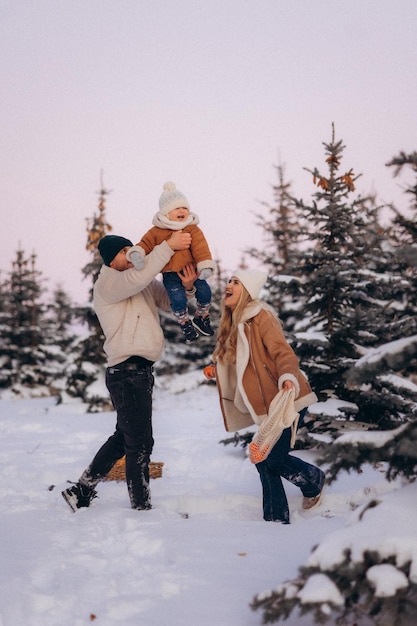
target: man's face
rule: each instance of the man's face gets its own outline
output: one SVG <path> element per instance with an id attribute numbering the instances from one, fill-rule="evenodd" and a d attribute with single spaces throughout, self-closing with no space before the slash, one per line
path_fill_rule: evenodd
<path id="1" fill-rule="evenodd" d="M 133 267 L 133 264 L 127 259 L 126 254 L 130 247 L 131 246 L 126 246 L 118 253 L 110 263 L 110 267 L 119 271 L 123 271 Z"/>

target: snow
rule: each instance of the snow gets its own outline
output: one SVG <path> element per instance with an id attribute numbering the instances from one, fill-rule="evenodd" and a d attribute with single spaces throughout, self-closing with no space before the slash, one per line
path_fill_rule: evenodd
<path id="1" fill-rule="evenodd" d="M 382 359 L 391 357 L 393 355 L 402 353 L 409 346 L 417 343 L 417 335 L 407 337 L 390 342 L 369 350 L 366 355 L 356 361 L 354 367 L 360 369 L 366 364 L 378 362 Z"/>
<path id="2" fill-rule="evenodd" d="M 366 575 L 369 581 L 375 589 L 375 595 L 378 597 L 389 597 L 394 595 L 399 589 L 407 588 L 408 584 L 408 581 L 404 573 L 400 571 L 391 564 L 382 564 L 380 565 L 376 565 L 369 568 Z"/>
<path id="3" fill-rule="evenodd" d="M 363 443 L 370 445 L 371 444 L 375 447 L 382 447 L 405 430 L 408 424 L 403 424 L 396 429 L 388 431 L 371 432 L 353 431 L 355 432 L 346 433 L 338 437 L 335 441 L 339 444 L 348 444 L 353 445 Z"/>
<path id="4" fill-rule="evenodd" d="M 324 574 L 313 574 L 308 580 L 300 592 L 297 594 L 301 602 L 306 604 L 310 603 L 325 602 L 342 606 L 344 602 L 343 597 L 335 584 L 331 581 L 329 577 Z"/>
<path id="5" fill-rule="evenodd" d="M 344 416 L 343 408 L 350 409 L 352 411 L 357 410 L 357 406 L 352 403 L 347 401 L 334 398 L 330 398 L 325 402 L 318 402 L 310 407 L 309 412 L 317 417 L 322 414 L 333 417 L 342 419 Z"/>
<path id="6" fill-rule="evenodd" d="M 0 572 L 0 626 L 83 626 L 93 622 L 101 626 L 214 626 L 259 626 L 262 622 L 261 611 L 252 611 L 249 605 L 256 594 L 265 594 L 297 576 L 299 567 L 311 563 L 330 564 L 342 558 L 347 545 L 358 560 L 366 549 L 379 549 L 384 555 L 395 555 L 396 562 L 389 570 L 381 566 L 370 571 L 369 578 L 379 595 L 386 593 L 385 578 L 390 589 L 399 588 L 404 581 L 397 567 L 411 561 L 411 579 L 417 581 L 416 484 L 387 483 L 382 467 L 364 466 L 362 473 L 344 473 L 327 488 L 320 508 L 303 513 L 300 491 L 286 483 L 292 522 L 287 526 L 262 521 L 260 478 L 241 446 L 218 444 L 226 437 L 214 385 L 202 383 L 199 371 L 167 380 L 157 380 L 154 396 L 154 461 L 164 461 L 162 478 L 151 480 L 153 510 L 145 511 L 130 510 L 125 483 L 111 481 L 98 485 L 98 497 L 90 507 L 73 514 L 59 493 L 80 475 L 100 445 L 114 431 L 114 412 L 87 414 L 82 403 L 68 399 L 58 406 L 53 398 L 13 399 L 3 396 L 0 402 L 1 498 L 0 528 L 3 565 Z M 337 589 L 312 578 L 300 593 L 311 600 L 335 602 Z M 289 617 L 285 626 L 311 626 L 311 615 Z M 294 453 L 314 463 L 313 451 L 301 451 Z"/>
<path id="7" fill-rule="evenodd" d="M 399 390 L 408 390 L 412 392 L 417 393 L 417 385 L 410 380 L 403 377 L 390 373 L 392 374 L 382 375 L 380 377 L 381 381 L 389 383 L 394 386 Z"/>
<path id="8" fill-rule="evenodd" d="M 385 559 L 394 558 L 397 566 L 400 567 L 410 563 L 410 580 L 417 583 L 417 539 L 416 532 L 417 510 L 417 483 L 401 487 L 401 480 L 387 484 L 388 490 L 384 492 L 380 485 L 375 491 L 375 486 L 368 491 L 369 500 L 356 509 L 344 528 L 335 531 L 322 540 L 320 544 L 313 552 L 306 563 L 310 566 L 318 566 L 324 569 L 333 569 L 344 561 L 346 549 L 350 551 L 352 563 L 361 561 L 365 552 L 377 552 Z"/>

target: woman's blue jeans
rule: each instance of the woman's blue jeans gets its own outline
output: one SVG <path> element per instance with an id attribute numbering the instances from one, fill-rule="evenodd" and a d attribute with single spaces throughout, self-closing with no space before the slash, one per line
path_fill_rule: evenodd
<path id="1" fill-rule="evenodd" d="M 106 383 L 115 409 L 117 413 L 117 421 L 114 434 L 104 443 L 95 456 L 92 462 L 80 478 L 80 482 L 93 488 L 106 476 L 117 460 L 126 455 L 126 479 L 131 507 L 137 509 L 151 509 L 151 503 L 149 483 L 149 463 L 154 441 L 152 431 L 152 394 L 154 379 L 152 372 L 152 363 L 147 364 L 130 364 L 124 363 L 106 369 Z"/>
<path id="2" fill-rule="evenodd" d="M 285 524 L 290 523 L 289 507 L 282 480 L 284 478 L 298 487 L 304 496 L 309 498 L 318 495 L 323 487 L 325 475 L 319 468 L 289 454 L 290 450 L 291 429 L 287 428 L 283 432 L 281 437 L 272 449 L 266 460 L 256 464 L 263 490 L 263 520 L 281 522 Z M 300 412 L 300 426 L 307 409 Z"/>

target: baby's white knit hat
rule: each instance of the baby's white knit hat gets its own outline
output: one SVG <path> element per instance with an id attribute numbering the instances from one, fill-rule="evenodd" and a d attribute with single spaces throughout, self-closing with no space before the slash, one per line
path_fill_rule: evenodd
<path id="1" fill-rule="evenodd" d="M 163 187 L 163 192 L 160 197 L 159 202 L 159 207 L 160 213 L 167 216 L 170 211 L 179 208 L 184 207 L 190 210 L 190 207 L 187 199 L 182 192 L 178 190 L 173 182 L 166 182 Z"/>
<path id="2" fill-rule="evenodd" d="M 261 271 L 257 270 L 236 270 L 232 275 L 236 277 L 243 285 L 246 289 L 250 295 L 252 299 L 257 299 L 263 286 L 264 286 L 267 279 L 267 274 Z"/>

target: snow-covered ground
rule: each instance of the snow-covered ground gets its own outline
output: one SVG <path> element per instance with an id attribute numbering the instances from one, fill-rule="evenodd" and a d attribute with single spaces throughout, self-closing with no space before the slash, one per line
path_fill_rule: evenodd
<path id="1" fill-rule="evenodd" d="M 301 510 L 301 493 L 292 485 L 286 484 L 292 518 L 289 526 L 262 521 L 261 488 L 257 472 L 240 446 L 218 444 L 226 436 L 218 406 L 216 389 L 210 384 L 197 385 L 202 373 L 196 373 L 173 380 L 170 389 L 157 384 L 154 394 L 154 461 L 164 461 L 163 478 L 151 480 L 153 510 L 141 512 L 130 510 L 125 483 L 107 482 L 98 486 L 99 496 L 90 508 L 73 513 L 60 495 L 69 480 L 75 481 L 103 441 L 113 432 L 115 413 L 87 414 L 77 401 L 56 405 L 53 399 L 12 400 L 4 397 L 0 400 L 1 499 L 0 520 L 1 552 L 0 589 L 0 626 L 81 626 L 93 623 L 102 626 L 259 626 L 263 616 L 248 607 L 254 596 L 296 576 L 299 566 L 307 564 L 312 548 L 326 538 L 330 551 L 337 551 L 338 537 L 362 540 L 358 527 L 357 507 L 376 497 L 381 499 L 396 495 L 395 508 L 402 508 L 400 483 L 386 483 L 382 468 L 364 467 L 363 473 L 344 474 L 327 489 L 320 509 L 306 513 Z M 287 619 L 286 626 L 312 626 L 312 617 Z M 314 461 L 311 451 L 295 453 Z M 376 526 L 371 537 L 374 542 L 379 530 Z M 185 382 L 189 389 L 176 394 Z M 395 514 L 389 524 L 395 529 Z M 387 533 L 386 518 L 381 532 Z"/>

